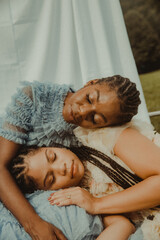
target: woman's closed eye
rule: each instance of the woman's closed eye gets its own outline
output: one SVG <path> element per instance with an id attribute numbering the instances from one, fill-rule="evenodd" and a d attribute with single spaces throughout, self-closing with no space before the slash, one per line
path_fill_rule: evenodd
<path id="1" fill-rule="evenodd" d="M 86 121 L 91 122 L 94 124 L 96 124 L 95 117 L 95 113 L 90 113 L 92 114 L 88 114 L 85 119 Z"/>
<path id="2" fill-rule="evenodd" d="M 49 189 L 55 181 L 55 177 L 53 171 L 50 171 L 50 173 L 49 171 L 45 177 L 44 182 L 44 186 L 45 188 Z"/>
<path id="3" fill-rule="evenodd" d="M 87 94 L 86 97 L 88 103 L 91 104 L 92 104 L 92 102 L 90 98 L 89 94 Z"/>
<path id="4" fill-rule="evenodd" d="M 93 124 L 96 124 L 95 120 L 94 116 L 95 118 L 95 114 L 92 114 L 91 116 L 91 120 Z"/>
<path id="5" fill-rule="evenodd" d="M 50 150 L 46 149 L 45 155 L 46 155 L 47 160 L 49 163 L 53 163 L 56 159 L 57 157 L 55 152 L 52 151 L 54 150 Z"/>

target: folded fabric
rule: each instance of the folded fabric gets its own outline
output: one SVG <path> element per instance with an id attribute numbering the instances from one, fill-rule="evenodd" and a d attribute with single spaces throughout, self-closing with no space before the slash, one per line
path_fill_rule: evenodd
<path id="1" fill-rule="evenodd" d="M 85 210 L 81 208 L 74 205 L 64 207 L 60 207 L 51 205 L 47 199 L 52 191 L 37 191 L 32 194 L 27 194 L 26 196 L 29 201 L 34 208 L 38 215 L 46 221 L 51 223 L 61 230 L 63 232 L 67 239 L 72 240 L 94 240 L 100 234 L 103 229 L 103 225 L 100 217 L 87 214 Z M 0 223 L 0 240 L 30 240 L 31 238 L 25 231 L 12 214 L 8 209 L 7 210 L 1 202 L 0 205 L 0 216 L 1 214 Z"/>

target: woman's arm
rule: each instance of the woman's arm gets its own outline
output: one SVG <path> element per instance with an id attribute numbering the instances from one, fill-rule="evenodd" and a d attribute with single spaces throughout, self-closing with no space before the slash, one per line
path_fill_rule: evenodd
<path id="1" fill-rule="evenodd" d="M 124 130 L 120 136 L 114 148 L 115 155 L 117 156 L 130 167 L 132 171 L 145 180 L 139 183 L 134 186 L 123 191 L 106 197 L 106 203 L 104 204 L 105 199 L 102 198 L 100 202 L 96 204 L 100 212 L 105 211 L 115 213 L 119 212 L 119 213 L 139 210 L 144 208 L 148 208 L 156 206 L 160 204 L 160 148 L 147 138 L 139 133 L 138 131 L 129 128 Z"/>
<path id="2" fill-rule="evenodd" d="M 95 198 L 88 193 L 84 190 L 79 188 L 75 188 L 70 190 L 65 190 L 66 192 L 64 196 L 70 194 L 72 199 L 65 199 L 65 200 L 60 197 L 60 192 L 54 193 L 54 203 L 63 201 L 62 205 L 76 204 L 84 208 L 89 212 L 93 214 L 100 214 L 105 213 L 109 214 L 116 213 L 128 212 L 156 206 L 160 204 L 160 148 L 158 147 L 148 139 L 135 130 L 129 128 L 124 130 L 117 141 L 114 150 L 116 155 L 123 161 L 139 176 L 145 180 L 121 192 L 119 192 L 100 198 Z"/>
<path id="3" fill-rule="evenodd" d="M 106 196 L 99 199 L 94 199 L 94 204 L 93 202 L 94 210 L 94 214 L 106 213 L 110 214 L 117 213 L 122 213 L 127 212 L 136 211 L 157 206 L 160 202 L 160 188 L 159 184 L 160 180 L 160 176 L 153 176 L 139 183 L 134 186 L 127 189 L 121 192 Z"/>
<path id="4" fill-rule="evenodd" d="M 127 240 L 132 233 L 134 233 L 135 229 L 135 228 L 131 222 L 126 218 L 124 216 L 118 215 L 107 215 L 109 216 L 104 216 L 102 217 L 103 221 L 104 229 L 96 240 L 102 240 L 106 239 L 113 240 Z"/>
<path id="5" fill-rule="evenodd" d="M 2 201 L 5 205 L 14 215 L 29 234 L 32 238 L 33 239 L 45 240 L 47 239 L 51 240 L 56 239 L 66 239 L 60 231 L 52 225 L 44 221 L 39 217 L 26 199 L 18 188 L 11 176 L 7 168 L 7 166 L 9 162 L 17 152 L 20 146 L 17 144 L 0 137 L 0 197 Z"/>

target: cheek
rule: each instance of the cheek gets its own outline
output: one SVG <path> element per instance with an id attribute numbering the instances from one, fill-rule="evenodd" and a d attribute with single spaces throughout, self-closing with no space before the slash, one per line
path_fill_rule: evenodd
<path id="1" fill-rule="evenodd" d="M 86 93 L 85 95 L 82 91 L 81 94 L 79 91 L 77 94 L 73 96 L 71 100 L 72 104 L 75 103 L 79 104 L 80 105 L 84 104 L 86 101 Z"/>
<path id="2" fill-rule="evenodd" d="M 75 183 L 73 180 L 66 177 L 62 178 L 64 179 L 60 178 L 62 179 L 57 179 L 55 184 L 52 185 L 52 189 L 50 190 L 57 190 L 73 186 Z"/>
<path id="3" fill-rule="evenodd" d="M 81 177 L 77 176 L 76 178 L 72 179 L 70 179 L 66 180 L 63 186 L 65 188 L 76 186 L 78 185 L 81 179 Z"/>
<path id="4" fill-rule="evenodd" d="M 80 177 L 76 179 L 74 183 L 74 186 L 78 186 L 82 178 L 83 177 Z"/>
<path id="5" fill-rule="evenodd" d="M 77 185 L 78 185 L 81 180 L 84 176 L 84 169 L 83 167 L 77 175 L 75 179 L 74 180 L 74 184 Z"/>
<path id="6" fill-rule="evenodd" d="M 94 124 L 93 123 L 89 121 L 83 120 L 80 124 L 79 126 L 86 128 L 95 128 Z"/>

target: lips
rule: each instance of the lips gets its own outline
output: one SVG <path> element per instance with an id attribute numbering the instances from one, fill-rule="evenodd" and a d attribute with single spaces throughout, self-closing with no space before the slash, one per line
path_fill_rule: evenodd
<path id="1" fill-rule="evenodd" d="M 71 109 L 71 115 L 73 119 L 75 124 L 79 125 L 82 121 L 82 116 L 78 116 L 77 114 L 73 114 L 73 111 Z"/>
<path id="2" fill-rule="evenodd" d="M 72 160 L 71 169 L 70 167 L 70 172 L 71 178 L 73 178 L 74 166 L 74 160 Z"/>
<path id="3" fill-rule="evenodd" d="M 75 118 L 73 114 L 72 107 L 70 110 L 70 121 L 75 124 L 77 123 Z"/>
<path id="4" fill-rule="evenodd" d="M 80 125 L 81 121 L 82 123 L 83 118 L 80 116 L 76 116 L 76 118 L 74 118 L 76 123 L 78 124 L 76 125 Z"/>
<path id="5" fill-rule="evenodd" d="M 77 125 L 79 125 L 82 121 L 82 119 L 83 121 L 82 116 L 79 115 L 78 105 L 74 104 L 71 106 L 70 107 L 70 114 L 72 118 L 72 122 L 76 124 Z"/>

